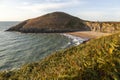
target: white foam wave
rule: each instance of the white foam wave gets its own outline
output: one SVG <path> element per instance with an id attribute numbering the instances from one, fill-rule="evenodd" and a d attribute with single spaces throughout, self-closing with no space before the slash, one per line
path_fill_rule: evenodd
<path id="1" fill-rule="evenodd" d="M 82 42 L 87 40 L 89 39 L 84 39 L 79 37 L 67 34 L 60 34 L 63 35 L 71 39 L 72 39 L 72 43 L 70 43 L 76 46 L 82 43 L 84 43 Z"/>

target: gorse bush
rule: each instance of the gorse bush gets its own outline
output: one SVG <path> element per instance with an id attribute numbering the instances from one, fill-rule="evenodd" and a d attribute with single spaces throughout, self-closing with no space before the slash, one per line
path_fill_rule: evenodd
<path id="1" fill-rule="evenodd" d="M 97 39 L 90 40 L 90 41 L 79 45 L 79 46 L 72 47 L 68 49 L 54 53 L 46 58 L 39 62 L 28 64 L 23 66 L 18 70 L 0 72 L 0 80 L 120 80 L 120 33 L 116 33 L 118 34 L 115 34 Z"/>

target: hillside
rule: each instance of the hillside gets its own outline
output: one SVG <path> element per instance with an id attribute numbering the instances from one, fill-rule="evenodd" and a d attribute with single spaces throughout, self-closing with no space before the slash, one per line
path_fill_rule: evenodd
<path id="1" fill-rule="evenodd" d="M 19 24 L 15 26 L 14 26 L 7 30 L 8 31 L 16 31 L 32 33 L 36 33 L 40 32 L 40 33 L 44 32 L 48 33 L 46 32 L 57 32 L 55 33 L 61 32 L 65 32 L 80 31 L 89 31 L 90 29 L 90 28 L 86 26 L 83 22 L 84 21 L 80 19 L 76 17 L 75 17 L 63 12 L 52 12 L 54 13 L 50 13 L 36 18 L 27 20 L 22 22 Z"/>
<path id="2" fill-rule="evenodd" d="M 82 44 L 78 46 L 72 47 L 68 49 L 58 52 L 54 53 L 46 58 L 39 62 L 29 64 L 22 66 L 19 70 L 15 70 L 6 72 L 0 72 L 0 80 L 46 80 L 50 79 L 53 80 L 89 80 L 120 80 L 120 33 L 119 33 L 104 37 L 102 37 L 97 39 L 93 39 L 88 42 Z"/>
<path id="3" fill-rule="evenodd" d="M 113 33 L 119 31 L 120 31 L 120 22 L 96 22 L 83 20 L 68 14 L 63 12 L 52 12 L 54 13 L 50 13 L 36 18 L 30 19 L 27 20 L 22 22 L 19 24 L 12 27 L 7 30 L 8 31 L 16 31 L 30 33 L 56 33 L 69 32 L 84 31 L 94 31 L 108 33 Z"/>

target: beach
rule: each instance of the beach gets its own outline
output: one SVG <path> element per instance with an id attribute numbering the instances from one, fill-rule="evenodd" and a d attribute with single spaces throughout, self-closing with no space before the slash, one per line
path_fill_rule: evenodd
<path id="1" fill-rule="evenodd" d="M 79 37 L 84 38 L 89 38 L 89 39 L 102 37 L 103 36 L 107 36 L 111 34 L 109 33 L 105 33 L 92 31 L 80 31 L 78 32 L 71 32 L 67 33 L 67 34 Z"/>

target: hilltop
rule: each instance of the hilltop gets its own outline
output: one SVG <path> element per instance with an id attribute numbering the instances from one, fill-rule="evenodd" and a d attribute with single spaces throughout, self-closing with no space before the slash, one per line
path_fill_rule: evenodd
<path id="1" fill-rule="evenodd" d="M 90 28 L 86 26 L 83 22 L 84 21 L 80 19 L 76 17 L 75 17 L 63 12 L 55 12 L 51 13 L 35 18 L 24 21 L 17 25 L 12 27 L 6 31 L 16 31 L 32 33 L 36 33 L 41 32 L 39 33 L 46 32 L 57 32 L 55 33 L 61 32 L 65 32 L 80 31 L 85 31 L 83 30 L 88 31 L 90 30 Z"/>
<path id="2" fill-rule="evenodd" d="M 7 30 L 8 31 L 17 31 L 27 33 L 56 33 L 69 32 L 84 31 L 94 31 L 108 33 L 113 33 L 119 31 L 120 31 L 120 22 L 96 22 L 84 20 L 78 18 L 63 12 L 52 12 L 54 13 L 49 13 L 39 17 L 31 19 L 26 20 L 20 23 L 19 24 L 12 27 Z"/>

